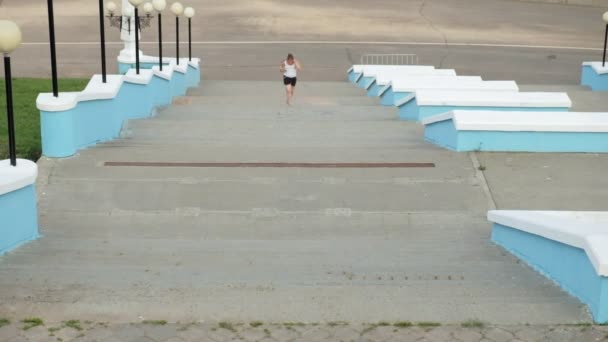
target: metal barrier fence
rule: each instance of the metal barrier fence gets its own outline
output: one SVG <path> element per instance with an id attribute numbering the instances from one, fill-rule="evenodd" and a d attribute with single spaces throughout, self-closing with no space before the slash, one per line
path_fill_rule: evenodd
<path id="1" fill-rule="evenodd" d="M 415 65 L 419 64 L 419 60 L 417 55 L 413 54 L 367 54 L 361 56 L 361 63 L 359 64 L 366 65 Z"/>

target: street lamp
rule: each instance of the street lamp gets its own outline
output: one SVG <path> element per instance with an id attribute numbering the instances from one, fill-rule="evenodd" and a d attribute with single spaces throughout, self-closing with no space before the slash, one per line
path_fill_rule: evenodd
<path id="1" fill-rule="evenodd" d="M 192 19 L 195 15 L 195 11 L 192 7 L 188 7 L 184 10 L 184 14 L 188 19 L 188 26 L 189 42 L 188 46 L 189 48 L 189 60 L 191 63 L 192 59 Z"/>
<path id="2" fill-rule="evenodd" d="M 22 38 L 21 32 L 18 26 L 14 22 L 5 20 L 0 20 L 0 53 L 2 53 L 4 57 L 5 79 L 7 114 L 7 119 L 9 138 L 9 149 L 10 163 L 12 166 L 16 166 L 16 152 L 15 133 L 13 108 L 12 85 L 11 63 L 10 54 L 13 51 L 21 44 Z"/>
<path id="3" fill-rule="evenodd" d="M 603 15 L 603 20 L 606 24 L 605 33 L 605 38 L 603 56 L 603 60 L 602 67 L 605 67 L 606 57 L 606 52 L 608 41 L 608 12 L 605 12 Z"/>
<path id="4" fill-rule="evenodd" d="M 51 66 L 52 80 L 53 96 L 58 97 L 59 90 L 58 89 L 57 63 L 56 52 L 55 29 L 54 20 L 54 15 L 53 0 L 47 0 L 48 19 L 49 29 L 50 46 Z"/>
<path id="5" fill-rule="evenodd" d="M 105 36 L 104 7 L 103 0 L 99 0 L 99 11 L 100 33 L 101 54 L 102 72 L 102 78 L 103 84 L 107 82 L 106 59 L 106 51 Z"/>
<path id="6" fill-rule="evenodd" d="M 166 8 L 166 1 L 164 0 L 153 0 L 152 4 L 154 8 L 158 13 L 158 31 L 159 53 L 159 70 L 162 71 L 163 69 L 163 59 L 162 54 L 163 56 L 162 45 L 162 13 Z"/>
<path id="7" fill-rule="evenodd" d="M 179 46 L 179 17 L 183 14 L 184 10 L 184 8 L 182 4 L 178 2 L 174 2 L 171 7 L 171 10 L 176 17 L 176 55 L 177 65 L 181 64 L 180 63 Z"/>
<path id="8" fill-rule="evenodd" d="M 134 7 L 135 11 L 135 35 L 136 69 L 136 74 L 139 75 L 140 73 L 140 63 L 139 42 L 139 29 L 140 31 L 139 24 L 139 11 L 138 7 L 143 4 L 144 0 L 128 0 L 130 4 Z"/>

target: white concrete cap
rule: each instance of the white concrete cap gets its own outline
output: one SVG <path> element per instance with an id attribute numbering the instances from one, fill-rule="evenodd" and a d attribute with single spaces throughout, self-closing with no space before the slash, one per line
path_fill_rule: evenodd
<path id="1" fill-rule="evenodd" d="M 362 73 L 366 70 L 378 70 L 383 69 L 388 70 L 411 69 L 422 68 L 429 69 L 435 69 L 435 67 L 433 66 L 411 65 L 353 65 L 352 69 L 353 67 L 354 72 L 358 73 Z"/>
<path id="2" fill-rule="evenodd" d="M 112 99 L 116 97 L 122 85 L 124 78 L 122 75 L 107 75 L 107 82 L 103 84 L 101 75 L 94 75 L 84 90 L 79 94 L 78 99 L 79 102 L 97 100 Z"/>
<path id="3" fill-rule="evenodd" d="M 171 65 L 167 65 L 163 66 L 163 70 L 161 71 L 159 67 L 160 66 L 153 66 L 152 70 L 155 76 L 162 78 L 169 81 L 172 79 L 173 71 L 174 73 L 174 68 L 172 64 Z"/>
<path id="4" fill-rule="evenodd" d="M 124 82 L 146 85 L 150 83 L 154 74 L 152 70 L 150 69 L 140 69 L 140 71 L 139 76 L 136 72 L 136 69 L 131 69 L 127 71 L 127 72 L 124 76 Z"/>
<path id="5" fill-rule="evenodd" d="M 452 90 L 420 90 L 416 92 L 416 101 L 419 106 L 450 106 L 501 107 L 552 107 L 567 108 L 571 107 L 572 103 L 567 93 L 557 92 L 516 92 L 494 91 L 474 91 Z"/>
<path id="6" fill-rule="evenodd" d="M 62 92 L 64 93 L 59 93 L 58 97 L 54 97 L 52 93 L 43 93 L 39 94 L 37 98 L 36 103 L 38 110 L 42 111 L 51 112 L 55 112 L 66 111 L 75 108 L 78 102 L 79 92 Z"/>
<path id="7" fill-rule="evenodd" d="M 379 75 L 386 75 L 392 73 L 400 73 L 404 74 L 413 73 L 432 73 L 437 70 L 432 66 L 390 66 L 385 68 L 384 66 L 371 66 L 363 68 L 363 76 L 368 77 L 376 77 Z M 456 75 L 456 73 L 454 70 L 446 69 L 447 70 L 451 70 L 445 73 Z"/>
<path id="8" fill-rule="evenodd" d="M 391 84 L 395 85 L 398 81 L 407 82 L 414 78 L 420 80 L 425 78 L 430 79 L 458 79 L 464 81 L 475 81 L 479 82 L 483 79 L 479 76 L 457 76 L 455 70 L 440 69 L 436 69 L 432 71 L 421 71 L 399 72 L 387 73 L 379 72 L 376 77 L 376 83 L 381 86 Z"/>
<path id="9" fill-rule="evenodd" d="M 477 78 L 469 78 L 460 76 L 458 77 L 443 77 L 409 78 L 406 80 L 396 80 L 392 81 L 392 87 L 394 92 L 413 92 L 427 90 L 441 90 L 446 91 L 453 90 L 458 91 L 462 90 L 485 91 L 505 91 L 516 92 L 520 90 L 515 81 L 484 81 Z"/>
<path id="10" fill-rule="evenodd" d="M 581 132 L 604 133 L 608 132 L 608 112 L 604 113 L 582 112 L 528 112 L 506 111 L 452 111 L 447 113 L 432 116 L 422 120 L 422 124 L 426 125 L 447 120 L 453 120 L 455 128 L 460 131 L 503 131 L 526 132 Z"/>
<path id="11" fill-rule="evenodd" d="M 26 187 L 35 183 L 38 173 L 37 164 L 29 160 L 17 159 L 17 165 L 14 167 L 10 165 L 10 160 L 0 160 L 0 196 L 20 189 Z"/>
<path id="12" fill-rule="evenodd" d="M 602 62 L 584 62 L 583 65 L 592 67 L 596 73 L 601 75 L 606 74 L 608 73 L 608 61 L 605 66 L 602 66 Z"/>
<path id="13" fill-rule="evenodd" d="M 12 52 L 20 46 L 22 38 L 21 30 L 17 24 L 11 21 L 5 20 L 0 20 L 0 53 L 7 54 Z"/>
<path id="14" fill-rule="evenodd" d="M 604 13 L 602 19 L 603 17 L 603 21 L 608 24 L 608 11 Z"/>
<path id="15" fill-rule="evenodd" d="M 200 59 L 198 58 L 192 58 L 192 61 L 189 61 L 189 65 L 196 69 L 199 69 L 200 67 Z"/>
<path id="16" fill-rule="evenodd" d="M 174 71 L 181 72 L 179 73 L 186 74 L 188 70 L 188 68 L 189 62 L 187 58 L 183 59 L 180 59 L 180 64 L 178 65 L 175 60 L 175 58 L 172 62 L 172 66 L 173 64 Z"/>
<path id="17" fill-rule="evenodd" d="M 161 12 L 165 10 L 167 5 L 166 1 L 164 0 L 153 0 L 152 3 L 156 11 Z"/>
<path id="18" fill-rule="evenodd" d="M 585 250 L 599 276 L 608 276 L 608 212 L 596 212 L 520 211 L 489 211 L 488 220 L 492 222 L 533 234 L 571 246 Z"/>

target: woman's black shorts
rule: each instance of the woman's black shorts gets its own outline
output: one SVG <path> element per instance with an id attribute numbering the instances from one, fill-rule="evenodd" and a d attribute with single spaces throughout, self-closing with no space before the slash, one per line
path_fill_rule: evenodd
<path id="1" fill-rule="evenodd" d="M 285 86 L 290 85 L 293 87 L 295 87 L 297 82 L 297 78 L 296 77 L 292 78 L 288 77 L 284 77 L 283 81 Z"/>

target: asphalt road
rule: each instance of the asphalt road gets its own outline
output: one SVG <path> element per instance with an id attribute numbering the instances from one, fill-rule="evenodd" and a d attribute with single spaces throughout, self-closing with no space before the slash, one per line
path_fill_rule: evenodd
<path id="1" fill-rule="evenodd" d="M 199 10 L 193 28 L 194 54 L 204 59 L 207 79 L 270 80 L 277 78 L 276 65 L 287 52 L 295 52 L 307 69 L 302 79 L 321 81 L 343 80 L 347 66 L 359 62 L 361 54 L 378 53 L 413 53 L 419 55 L 421 63 L 458 69 L 459 74 L 480 75 L 488 79 L 513 79 L 522 83 L 555 83 L 574 84 L 578 82 L 580 61 L 600 59 L 603 34 L 602 9 L 596 8 L 495 0 L 374 1 L 346 0 L 327 2 L 318 0 L 302 1 L 255 0 L 246 2 L 234 0 L 218 1 L 185 1 Z M 100 71 L 96 1 L 58 0 L 55 4 L 60 76 L 86 76 Z M 49 56 L 46 6 L 35 0 L 5 0 L 0 8 L 0 18 L 8 18 L 19 23 L 24 31 L 24 46 L 15 53 L 15 76 L 49 76 Z M 115 70 L 115 57 L 120 49 L 118 30 L 108 27 L 110 70 Z M 143 52 L 150 55 L 156 55 L 156 28 L 143 31 Z M 166 51 L 174 53 L 174 22 L 167 12 L 164 23 Z M 182 25 L 182 37 L 186 37 L 186 26 Z"/>

